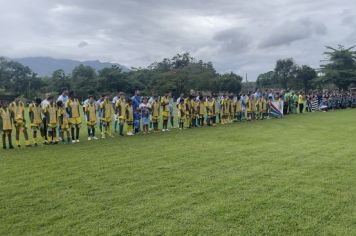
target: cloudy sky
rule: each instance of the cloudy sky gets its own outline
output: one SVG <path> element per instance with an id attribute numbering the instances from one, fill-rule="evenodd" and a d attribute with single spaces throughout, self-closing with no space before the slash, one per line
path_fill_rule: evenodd
<path id="1" fill-rule="evenodd" d="M 197 59 L 212 61 L 219 72 L 233 71 L 242 75 L 248 72 L 250 80 L 254 80 L 258 74 L 273 69 L 276 60 L 280 58 L 293 57 L 298 64 L 307 64 L 317 68 L 320 63 L 325 44 L 334 46 L 341 44 L 348 46 L 356 44 L 356 0 L 198 0 L 56 0 L 18 0 L 14 1 L 0 0 L 0 55 L 9 57 L 46 56 L 83 60 L 96 60 L 115 62 L 131 67 L 148 66 L 151 62 L 174 56 L 176 53 L 188 51 Z"/>

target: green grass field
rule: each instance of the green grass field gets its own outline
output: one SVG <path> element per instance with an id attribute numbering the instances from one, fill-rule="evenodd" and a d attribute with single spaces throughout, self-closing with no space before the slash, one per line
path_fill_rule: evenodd
<path id="1" fill-rule="evenodd" d="M 1 151 L 0 166 L 0 235 L 183 235 L 226 235 L 356 235 L 356 109 L 332 112 L 295 115 L 285 118 L 221 126 L 213 128 L 203 128 L 150 135 L 109 139 L 90 143 L 85 141 L 74 145 L 60 145 L 8 151 Z"/>

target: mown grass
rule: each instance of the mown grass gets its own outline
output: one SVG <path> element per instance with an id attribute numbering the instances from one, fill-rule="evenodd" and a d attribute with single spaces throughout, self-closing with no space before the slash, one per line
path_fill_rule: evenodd
<path id="1" fill-rule="evenodd" d="M 228 125 L 211 128 L 202 128 L 143 136 L 118 138 L 68 145 L 47 146 L 1 152 L 0 167 L 0 235 L 136 235 L 140 234 L 159 235 L 180 235 L 184 234 L 219 235 L 225 234 L 236 235 L 356 235 L 356 127 L 355 123 L 356 109 L 334 112 L 296 115 L 280 119 Z"/>

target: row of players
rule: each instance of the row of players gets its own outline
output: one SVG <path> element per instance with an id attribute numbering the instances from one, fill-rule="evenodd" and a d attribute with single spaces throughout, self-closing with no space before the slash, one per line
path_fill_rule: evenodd
<path id="1" fill-rule="evenodd" d="M 156 96 L 151 98 L 144 97 L 140 103 L 138 109 L 134 109 L 131 99 L 127 98 L 124 93 L 120 93 L 118 98 L 113 104 L 108 95 L 98 102 L 92 95 L 81 105 L 79 99 L 71 92 L 67 101 L 63 102 L 62 100 L 57 101 L 51 96 L 43 101 L 38 98 L 29 105 L 28 112 L 33 139 L 33 145 L 38 146 L 40 135 L 45 144 L 56 144 L 60 140 L 75 143 L 79 142 L 80 138 L 80 130 L 82 121 L 81 110 L 84 112 L 88 135 L 88 140 L 96 140 L 96 127 L 99 127 L 102 139 L 108 136 L 112 137 L 112 123 L 119 127 L 119 134 L 123 137 L 124 127 L 126 123 L 127 136 L 138 132 L 142 124 L 143 133 L 147 134 L 151 125 L 156 133 L 159 129 L 160 120 L 162 120 L 162 131 L 168 131 L 168 124 L 169 120 L 172 116 L 170 106 L 171 99 L 169 93 L 161 97 Z M 252 95 L 242 102 L 240 99 L 234 100 L 232 96 L 226 96 L 219 98 L 216 96 L 192 96 L 179 98 L 176 103 L 178 116 L 179 128 L 202 126 L 205 124 L 212 126 L 218 122 L 222 124 L 228 123 L 235 119 L 241 121 L 245 113 L 245 105 L 248 120 L 261 119 L 268 117 L 269 105 L 271 101 L 262 96 L 257 99 Z M 15 101 L 9 104 L 5 102 L 1 105 L 0 112 L 3 146 L 6 149 L 6 139 L 8 140 L 9 148 L 13 148 L 12 141 L 12 131 L 14 126 L 16 135 L 16 145 L 20 147 L 20 134 L 23 133 L 26 146 L 31 146 L 27 129 L 25 110 L 25 105 L 19 97 Z"/>

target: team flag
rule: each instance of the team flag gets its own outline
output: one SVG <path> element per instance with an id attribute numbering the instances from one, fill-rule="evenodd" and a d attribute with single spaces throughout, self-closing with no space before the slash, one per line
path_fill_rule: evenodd
<path id="1" fill-rule="evenodd" d="M 272 117 L 279 118 L 283 116 L 283 103 L 282 101 L 278 101 L 276 102 L 272 102 L 271 105 L 270 112 Z"/>

